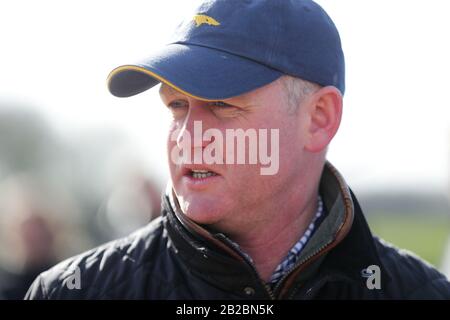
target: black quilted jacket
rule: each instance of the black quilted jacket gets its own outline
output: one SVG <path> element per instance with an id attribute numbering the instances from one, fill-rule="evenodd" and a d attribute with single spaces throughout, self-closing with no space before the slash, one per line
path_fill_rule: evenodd
<path id="1" fill-rule="evenodd" d="M 178 210 L 176 201 L 170 191 L 165 194 L 161 217 L 126 238 L 116 240 L 62 262 L 39 276 L 28 291 L 25 299 L 450 299 L 450 284 L 445 277 L 431 266 L 413 255 L 397 249 L 372 236 L 358 202 L 334 167 L 327 162 L 322 176 L 320 191 L 328 214 L 305 247 L 295 268 L 272 290 L 265 285 L 253 267 L 240 252 L 235 249 L 224 235 L 211 232 L 187 219 Z M 380 267 L 376 278 L 366 269 L 370 266 Z"/>

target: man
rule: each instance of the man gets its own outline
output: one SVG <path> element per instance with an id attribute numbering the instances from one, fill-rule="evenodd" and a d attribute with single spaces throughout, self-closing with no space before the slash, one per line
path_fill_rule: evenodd
<path id="1" fill-rule="evenodd" d="M 194 14 L 177 28 L 173 42 L 140 64 L 120 66 L 109 75 L 109 89 L 116 96 L 125 97 L 140 93 L 160 83 L 160 97 L 173 117 L 168 137 L 168 155 L 171 181 L 163 197 L 162 216 L 128 237 L 110 243 L 65 261 L 38 277 L 27 294 L 28 299 L 107 298 L 200 299 L 363 299 L 450 298 L 450 285 L 443 275 L 421 260 L 394 248 L 372 236 L 357 200 L 339 173 L 326 159 L 327 146 L 339 128 L 344 90 L 344 60 L 339 35 L 332 21 L 320 6 L 309 0 L 274 1 L 270 0 L 253 0 L 243 1 L 214 0 L 203 2 Z M 243 140 L 234 144 L 240 134 Z"/>

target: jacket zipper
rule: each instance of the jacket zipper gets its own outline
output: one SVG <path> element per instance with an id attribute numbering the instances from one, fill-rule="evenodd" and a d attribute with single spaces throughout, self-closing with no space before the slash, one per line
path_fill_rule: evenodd
<path id="1" fill-rule="evenodd" d="M 333 239 L 320 247 L 315 251 L 314 252 L 295 264 L 279 281 L 277 285 L 275 287 L 273 291 L 275 292 L 281 287 L 283 283 L 294 271 L 300 267 L 309 260 L 320 253 L 324 250 L 332 243 L 333 243 Z M 281 297 L 276 297 L 279 298 Z"/>
<path id="2" fill-rule="evenodd" d="M 262 280 L 257 271 L 254 265 L 249 259 L 248 257 L 244 255 L 241 251 L 234 247 L 233 243 L 226 237 L 222 235 L 219 235 L 222 241 L 226 242 L 228 246 L 238 254 L 250 267 L 253 273 L 253 274 L 263 286 L 265 289 L 267 294 L 270 296 L 271 300 L 276 300 L 276 298 L 271 288 Z"/>

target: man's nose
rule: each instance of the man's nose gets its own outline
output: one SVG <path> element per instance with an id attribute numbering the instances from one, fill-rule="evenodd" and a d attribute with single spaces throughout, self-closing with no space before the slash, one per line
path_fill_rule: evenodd
<path id="1" fill-rule="evenodd" d="M 177 144 L 180 149 L 183 144 L 183 139 L 190 139 L 190 144 L 193 150 L 196 146 L 197 147 L 205 148 L 211 141 L 203 141 L 203 132 L 209 128 L 213 128 L 213 115 L 204 101 L 193 100 L 189 102 L 189 108 L 181 129 L 178 135 L 177 140 Z"/>

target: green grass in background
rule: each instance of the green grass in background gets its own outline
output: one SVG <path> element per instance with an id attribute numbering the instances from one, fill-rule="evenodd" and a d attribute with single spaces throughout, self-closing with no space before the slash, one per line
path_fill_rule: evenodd
<path id="1" fill-rule="evenodd" d="M 409 250 L 426 260 L 438 268 L 440 267 L 443 253 L 445 249 L 447 240 L 450 234 L 450 219 L 442 216 L 432 216 L 428 215 L 420 216 L 389 215 L 383 214 L 373 215 L 368 217 L 368 221 L 373 233 L 398 247 Z"/>

